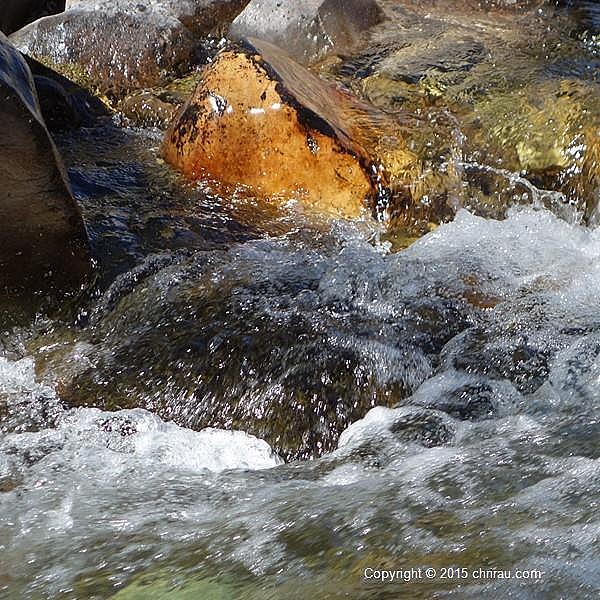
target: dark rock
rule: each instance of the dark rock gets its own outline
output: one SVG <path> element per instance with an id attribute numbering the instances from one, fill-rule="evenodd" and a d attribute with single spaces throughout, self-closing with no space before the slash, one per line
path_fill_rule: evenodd
<path id="1" fill-rule="evenodd" d="M 252 0 L 246 8 L 234 21 L 230 29 L 230 35 L 238 40 L 244 37 L 256 37 L 278 45 L 300 62 L 307 63 L 322 57 L 330 51 L 346 51 L 353 46 L 359 36 L 371 27 L 383 20 L 384 14 L 377 1 L 373 0 L 296 0 L 292 2 L 283 2 L 279 0 Z"/>
<path id="2" fill-rule="evenodd" d="M 41 114 L 32 76 L 25 60 L 0 33 L 0 218 L 2 222 L 0 264 L 0 288 L 2 292 L 1 319 L 4 324 L 24 319 L 36 311 L 54 308 L 69 293 L 77 292 L 91 268 L 87 244 L 87 236 L 80 212 L 71 195 L 64 168 L 48 132 Z"/>
<path id="3" fill-rule="evenodd" d="M 426 410 L 416 410 L 413 412 L 408 412 L 396 419 L 389 429 L 392 434 L 398 439 L 404 442 L 414 442 L 429 448 L 440 446 L 451 442 L 454 437 L 454 433 L 453 429 L 442 415 L 434 411 Z"/>
<path id="4" fill-rule="evenodd" d="M 188 76 L 173 81 L 166 86 L 136 91 L 122 99 L 118 106 L 118 110 L 135 126 L 142 127 L 155 127 L 166 130 L 175 117 L 177 112 L 189 99 L 196 88 L 201 77 L 200 72 L 194 72 Z M 219 51 L 215 50 L 205 62 L 212 62 Z"/>
<path id="5" fill-rule="evenodd" d="M 97 93 L 120 98 L 134 90 L 162 85 L 171 79 L 182 75 L 201 59 L 203 53 L 201 36 L 229 22 L 246 4 L 248 0 L 162 0 L 149 4 L 131 0 L 68 0 L 66 4 L 66 12 L 41 19 L 14 33 L 11 40 L 21 51 L 48 64 L 71 79 L 84 82 Z"/>
<path id="6" fill-rule="evenodd" d="M 28 24 L 44 16 L 58 13 L 64 10 L 65 6 L 65 0 L 2 0 L 2 9 L 0 13 L 0 30 L 8 35 Z"/>
<path id="7" fill-rule="evenodd" d="M 122 296 L 119 289 L 93 325 L 94 348 L 80 371 L 46 374 L 59 384 L 61 399 L 70 406 L 99 406 L 109 411 L 118 408 L 147 408 L 165 419 L 195 430 L 210 427 L 242 430 L 266 440 L 285 459 L 311 458 L 335 449 L 339 434 L 376 404 L 388 405 L 410 394 L 430 373 L 430 366 L 419 351 L 390 331 L 384 335 L 362 319 L 365 315 L 340 319 L 338 302 L 325 300 L 316 289 L 329 278 L 317 253 L 294 252 L 295 271 L 273 243 L 261 250 L 256 250 L 273 261 L 267 265 L 249 248 L 196 254 L 183 262 L 175 263 L 144 279 L 139 271 L 137 283 L 127 276 Z M 73 364 L 63 353 L 60 364 Z"/>
<path id="8" fill-rule="evenodd" d="M 492 417 L 497 413 L 497 403 L 494 397 L 494 391 L 491 386 L 486 384 L 472 385 L 467 384 L 450 391 L 447 395 L 438 399 L 434 406 L 438 410 L 445 412 L 457 419 L 474 421 Z"/>
<path id="9" fill-rule="evenodd" d="M 413 44 L 397 51 L 383 61 L 379 72 L 393 79 L 414 84 L 418 83 L 434 72 L 443 73 L 449 73 L 458 71 L 466 72 L 482 61 L 486 52 L 485 46 L 478 40 L 471 37 L 455 38 L 442 35 L 433 40 L 425 39 L 420 43 Z"/>
<path id="10" fill-rule="evenodd" d="M 85 89 L 27 55 L 25 59 L 33 75 L 42 114 L 47 126 L 50 131 L 58 131 L 83 126 L 91 126 L 98 117 L 110 114 L 105 104 Z"/>
<path id="11" fill-rule="evenodd" d="M 81 126 L 81 120 L 69 98 L 64 87 L 54 80 L 43 76 L 34 76 L 34 82 L 40 104 L 41 111 L 49 130 L 57 130 Z"/>

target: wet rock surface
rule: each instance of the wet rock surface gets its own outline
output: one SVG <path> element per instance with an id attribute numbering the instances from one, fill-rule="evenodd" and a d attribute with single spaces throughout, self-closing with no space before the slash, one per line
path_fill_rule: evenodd
<path id="1" fill-rule="evenodd" d="M 408 396 L 430 374 L 443 344 L 468 325 L 468 318 L 459 315 L 462 300 L 413 300 L 402 293 L 404 282 L 400 265 L 395 282 L 384 273 L 380 256 L 364 244 L 365 255 L 345 243 L 342 236 L 320 241 L 330 246 L 324 254 L 307 239 L 305 250 L 293 248 L 302 236 L 297 234 L 288 241 L 257 241 L 219 251 L 201 252 L 165 265 L 159 264 L 145 278 L 141 272 L 126 293 L 92 313 L 92 346 L 62 355 L 62 360 L 82 368 L 75 377 L 59 378 L 60 396 L 70 404 L 85 406 L 91 403 L 109 408 L 144 406 L 189 428 L 216 427 L 241 428 L 264 439 L 286 459 L 314 457 L 334 448 L 340 433 L 373 405 L 391 405 Z M 383 319 L 370 309 L 374 297 L 381 297 L 386 306 Z M 375 274 L 374 280 L 353 271 L 352 265 L 360 265 L 360 272 Z M 364 290 L 354 299 L 345 296 L 348 290 Z M 440 439 L 445 439 L 445 428 L 441 426 Z M 412 424 L 406 436 L 413 440 Z M 158 298 L 168 298 L 168 306 Z"/>
<path id="2" fill-rule="evenodd" d="M 368 114 L 359 101 L 341 91 L 326 85 L 275 47 L 253 39 L 244 50 L 222 52 L 204 72 L 200 83 L 189 102 L 185 105 L 167 133 L 163 150 L 166 160 L 193 180 L 206 176 L 231 185 L 240 184 L 246 186 L 259 195 L 280 197 L 299 196 L 305 203 L 326 211 L 351 216 L 359 215 L 367 200 L 376 196 L 376 174 L 369 171 L 371 159 L 353 131 L 356 121 L 347 118 L 343 111 L 354 111 L 366 121 Z"/>
<path id="3" fill-rule="evenodd" d="M 60 71 L 69 78 L 84 82 L 96 93 L 117 99 L 134 90 L 166 84 L 171 80 L 186 73 L 206 57 L 203 48 L 204 36 L 228 24 L 245 5 L 243 0 L 189 0 L 185 2 L 166 0 L 144 4 L 133 0 L 73 0 L 66 3 L 66 12 L 38 20 L 13 34 L 11 40 L 21 51 Z"/>
<path id="4" fill-rule="evenodd" d="M 190 98 L 198 84 L 201 77 L 201 72 L 194 72 L 182 78 L 173 80 L 164 86 L 137 91 L 126 96 L 118 103 L 117 108 L 120 113 L 127 118 L 130 123 L 142 127 L 155 127 L 166 130 L 173 121 L 178 111 Z M 211 47 L 207 62 L 212 61 L 219 50 Z"/>
<path id="5" fill-rule="evenodd" d="M 32 75 L 25 60 L 0 33 L 0 83 L 2 90 L 0 109 L 0 215 L 2 222 L 1 242 L 0 285 L 3 296 L 1 317 L 4 324 L 30 317 L 35 311 L 56 308 L 59 300 L 67 293 L 75 293 L 90 271 L 87 237 L 80 212 L 71 194 L 64 167 L 42 117 Z"/>
<path id="6" fill-rule="evenodd" d="M 119 111 L 131 122 L 142 127 L 157 127 L 161 129 L 167 129 L 174 119 L 183 101 L 175 102 L 170 98 L 165 98 L 162 93 L 156 93 L 152 91 L 140 91 L 129 95 L 122 100 L 118 106 Z"/>
<path id="7" fill-rule="evenodd" d="M 71 71 L 89 80 L 91 87 L 101 94 L 118 97 L 130 90 L 157 85 L 186 70 L 194 63 L 196 45 L 193 34 L 166 8 L 159 4 L 146 5 L 134 2 L 121 1 L 77 5 L 66 12 L 38 20 L 12 35 L 11 40 L 20 51 L 67 73 Z"/>
<path id="8" fill-rule="evenodd" d="M 549 2 L 501 3 L 454 2 L 450 3 L 386 2 L 387 20 L 370 31 L 364 50 L 342 56 L 326 67 L 356 92 L 387 112 L 413 111 L 423 115 L 452 114 L 461 132 L 457 147 L 458 167 L 467 171 L 471 183 L 462 190 L 455 190 L 458 203 L 484 213 L 493 201 L 500 208 L 516 202 L 516 193 L 498 202 L 502 193 L 489 193 L 487 174 L 473 177 L 476 166 L 485 162 L 487 167 L 521 174 L 536 186 L 564 195 L 564 203 L 574 205 L 591 220 L 596 218 L 598 169 L 597 132 L 600 121 L 598 56 L 593 23 L 597 10 L 587 3 L 578 4 Z M 563 39 L 564 29 L 572 31 L 568 39 Z M 503 187 L 512 183 L 504 178 Z"/>
<path id="9" fill-rule="evenodd" d="M 257 37 L 279 46 L 301 63 L 307 63 L 323 57 L 330 51 L 342 52 L 350 50 L 356 43 L 359 36 L 384 18 L 384 14 L 377 0 L 305 0 L 290 2 L 282 2 L 278 0 L 252 0 L 242 13 L 233 22 L 228 33 L 235 38 Z"/>
<path id="10" fill-rule="evenodd" d="M 249 0 L 154 0 L 150 3 L 145 3 L 140 6 L 147 4 L 160 6 L 170 13 L 185 25 L 187 29 L 196 34 L 206 34 L 218 27 L 229 24 L 233 19 L 247 4 Z M 66 10 L 77 7 L 83 8 L 102 9 L 102 3 L 97 0 L 66 0 Z M 124 1 L 117 2 L 113 1 L 104 4 L 116 5 L 120 4 L 127 5 Z"/>

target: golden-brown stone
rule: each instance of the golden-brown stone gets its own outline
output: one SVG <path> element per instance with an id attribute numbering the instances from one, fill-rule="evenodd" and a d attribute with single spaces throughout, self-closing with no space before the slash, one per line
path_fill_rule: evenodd
<path id="1" fill-rule="evenodd" d="M 264 197 L 287 199 L 296 198 L 321 211 L 352 217 L 359 215 L 365 204 L 377 191 L 377 160 L 369 151 L 377 145 L 377 115 L 370 113 L 371 109 L 345 91 L 328 85 L 272 45 L 252 39 L 247 47 L 239 51 L 223 51 L 205 71 L 202 79 L 191 98 L 179 113 L 166 135 L 163 151 L 165 159 L 191 179 L 212 178 L 226 184 L 247 186 L 253 194 Z"/>

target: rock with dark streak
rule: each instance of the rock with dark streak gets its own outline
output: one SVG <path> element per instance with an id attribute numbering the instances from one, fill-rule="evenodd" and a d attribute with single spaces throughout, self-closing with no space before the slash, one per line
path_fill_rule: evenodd
<path id="1" fill-rule="evenodd" d="M 223 51 L 205 71 L 198 86 L 189 101 L 181 110 L 167 133 L 163 147 L 164 158 L 192 180 L 205 178 L 231 185 L 242 184 L 257 196 L 288 199 L 293 197 L 321 211 L 353 218 L 380 193 L 389 165 L 399 178 L 409 179 L 412 171 L 418 168 L 415 156 L 410 152 L 401 136 L 393 137 L 393 123 L 346 91 L 326 84 L 272 44 L 251 38 L 241 49 Z M 393 142 L 385 151 L 381 146 L 382 130 Z"/>

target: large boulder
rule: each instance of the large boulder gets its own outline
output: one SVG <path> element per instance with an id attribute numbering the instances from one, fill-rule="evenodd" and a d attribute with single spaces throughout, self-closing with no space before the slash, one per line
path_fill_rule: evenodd
<path id="1" fill-rule="evenodd" d="M 11 40 L 19 50 L 60 71 L 65 75 L 110 98 L 119 98 L 134 90 L 162 85 L 168 81 L 187 72 L 200 58 L 199 46 L 203 35 L 223 24 L 228 24 L 248 0 L 159 0 L 150 4 L 132 0 L 69 0 L 63 13 L 40 19 L 12 35 Z"/>
<path id="2" fill-rule="evenodd" d="M 67 294 L 77 292 L 91 268 L 84 224 L 78 208 L 71 194 L 62 163 L 45 125 L 40 109 L 32 75 L 24 59 L 0 32 L 0 218 L 2 225 L 0 232 L 0 320 L 3 324 L 24 318 L 35 312 L 56 306 Z"/>
<path id="3" fill-rule="evenodd" d="M 384 117 L 345 91 L 325 83 L 270 43 L 252 39 L 238 51 L 223 51 L 206 70 L 192 97 L 179 113 L 167 133 L 163 147 L 164 159 L 191 179 L 214 179 L 226 184 L 247 186 L 254 195 L 287 199 L 295 197 L 319 210 L 349 217 L 357 216 L 369 200 L 373 200 L 380 190 L 382 172 L 377 154 L 380 129 L 385 128 Z M 394 138 L 394 150 L 388 158 L 403 170 L 416 162 L 401 138 Z"/>
<path id="4" fill-rule="evenodd" d="M 348 51 L 362 33 L 383 20 L 384 14 L 377 0 L 295 0 L 291 1 L 271 0 L 252 0 L 246 8 L 233 22 L 230 29 L 230 35 L 234 38 L 256 37 L 273 43 L 284 49 L 297 60 L 303 63 L 308 63 L 323 56 L 333 49 L 337 51 Z"/>
<path id="5" fill-rule="evenodd" d="M 0 30 L 8 35 L 21 28 L 27 24 L 43 16 L 49 15 L 61 12 L 65 7 L 65 0 L 2 0 L 2 9 L 0 12 Z"/>
<path id="6" fill-rule="evenodd" d="M 168 11 L 191 31 L 195 33 L 205 34 L 224 24 L 229 24 L 240 11 L 245 7 L 249 0 L 159 0 L 155 0 L 148 8 L 158 5 Z M 127 2 L 111 0 L 103 2 L 96 0 L 66 0 L 66 6 L 67 10 L 75 7 L 93 9 L 99 8 L 103 10 L 106 5 L 125 5 Z M 140 6 L 140 2 L 132 2 L 138 7 Z"/>
<path id="7" fill-rule="evenodd" d="M 65 12 L 40 19 L 13 34 L 10 41 L 25 54 L 33 57 L 99 94 L 114 98 L 120 98 L 137 89 L 159 86 L 187 72 L 200 58 L 199 48 L 202 36 L 224 24 L 228 24 L 245 5 L 248 0 L 158 0 L 147 4 L 135 0 L 67 0 Z"/>
<path id="8" fill-rule="evenodd" d="M 100 2 L 76 6 L 63 13 L 38 20 L 12 35 L 10 39 L 16 47 L 24 53 L 51 65 L 71 78 L 80 81 L 89 80 L 89 85 L 99 93 L 113 97 L 120 96 L 133 89 L 157 85 L 187 69 L 194 57 L 194 36 L 170 11 L 161 5 L 124 1 Z"/>

